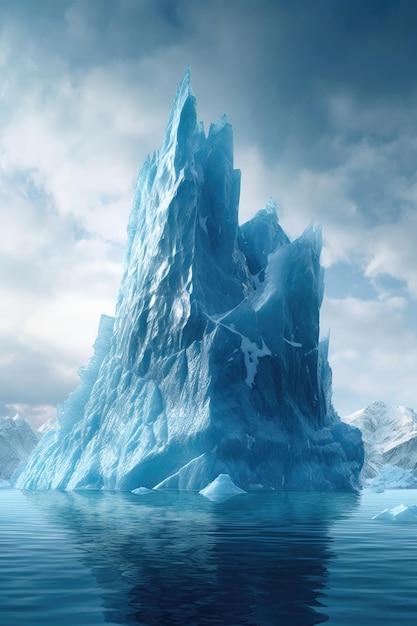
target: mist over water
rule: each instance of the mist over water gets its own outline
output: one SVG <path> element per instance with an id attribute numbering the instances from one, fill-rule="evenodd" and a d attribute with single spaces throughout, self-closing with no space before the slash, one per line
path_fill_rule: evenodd
<path id="1" fill-rule="evenodd" d="M 358 611 L 364 616 L 361 624 L 413 624 L 408 618 L 417 608 L 413 586 L 416 582 L 409 563 L 417 564 L 417 549 L 411 541 L 416 529 L 405 526 L 398 534 L 398 527 L 371 521 L 372 514 L 385 508 L 385 500 L 398 502 L 398 492 L 383 494 L 322 493 L 316 492 L 253 493 L 220 503 L 211 502 L 195 493 L 157 492 L 142 496 L 112 492 L 33 492 L 1 491 L 0 496 L 0 623 L 17 626 L 32 624 L 59 624 L 85 626 L 94 624 L 188 625 L 210 624 L 266 626 L 275 624 L 309 626 L 327 621 L 332 624 L 353 624 Z M 402 573 L 401 586 L 392 580 L 405 566 L 408 574 Z M 387 578 L 374 575 L 384 570 Z M 384 598 L 374 601 L 384 591 Z M 412 491 L 405 496 L 412 500 Z"/>

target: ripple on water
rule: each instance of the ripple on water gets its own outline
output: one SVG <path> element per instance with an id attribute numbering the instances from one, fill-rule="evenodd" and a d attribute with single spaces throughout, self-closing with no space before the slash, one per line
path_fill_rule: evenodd
<path id="1" fill-rule="evenodd" d="M 75 493 L 2 491 L 0 497 L 0 625 L 11 626 L 43 625 L 85 626 L 104 624 L 249 626 L 311 626 L 326 621 L 334 626 L 415 625 L 417 612 L 416 596 L 417 550 L 414 527 L 377 523 L 370 518 L 384 508 L 395 506 L 403 494 L 365 494 L 254 493 L 222 503 L 213 503 L 196 494 L 158 493 L 147 499 L 129 494 L 93 492 Z M 408 492 L 406 504 L 417 503 L 417 494 Z"/>

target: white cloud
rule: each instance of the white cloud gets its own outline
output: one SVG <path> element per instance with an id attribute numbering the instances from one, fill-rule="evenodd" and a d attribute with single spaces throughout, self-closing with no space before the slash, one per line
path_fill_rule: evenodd
<path id="1" fill-rule="evenodd" d="M 140 157 L 145 157 L 149 147 L 155 145 L 155 136 L 161 134 L 161 120 L 156 106 L 145 106 L 140 92 L 127 83 L 126 75 L 116 66 L 105 69 L 98 68 L 81 77 L 66 75 L 49 87 L 40 82 L 32 90 L 30 97 L 21 101 L 3 132 L 0 144 L 0 163 L 3 171 L 10 177 L 17 172 L 29 173 L 35 184 L 50 196 L 58 213 L 74 215 L 88 231 L 112 238 L 124 240 L 124 229 L 131 204 L 134 184 Z"/>
<path id="2" fill-rule="evenodd" d="M 324 228 L 324 245 L 322 261 L 326 267 L 337 262 L 361 258 L 363 254 L 363 220 L 358 213 L 356 205 L 349 195 L 347 187 L 349 176 L 348 169 L 345 165 L 326 172 L 309 170 L 292 170 L 281 164 L 270 166 L 264 162 L 260 153 L 255 147 L 240 149 L 236 157 L 236 163 L 242 170 L 242 200 L 241 221 L 250 218 L 253 213 L 263 207 L 268 196 L 272 195 L 278 205 L 283 229 L 293 238 L 298 237 L 312 221 L 322 223 Z"/>
<path id="3" fill-rule="evenodd" d="M 417 248 L 416 244 L 417 222 L 417 208 L 404 212 L 396 223 L 376 226 L 372 231 L 372 236 L 369 243 L 370 253 L 370 259 L 366 268 L 366 276 L 373 278 L 388 274 L 407 283 L 408 288 L 413 297 L 417 299 Z"/>
<path id="4" fill-rule="evenodd" d="M 122 268 L 126 226 L 133 199 L 136 175 L 147 154 L 159 146 L 174 91 L 167 79 L 177 54 L 159 50 L 152 56 L 69 69 L 67 60 L 58 54 L 48 55 L 41 40 L 28 36 L 18 23 L 2 23 L 1 30 L 0 62 L 3 72 L 0 113 L 3 130 L 0 140 L 0 337 L 2 344 L 0 406 L 19 412 L 34 423 L 49 418 L 53 412 L 52 403 L 61 402 L 78 381 L 76 371 L 91 355 L 101 313 L 113 314 Z M 84 7 L 80 3 L 68 17 L 77 35 L 76 13 Z M 166 97 L 159 97 L 160 90 L 167 89 Z"/>
<path id="5" fill-rule="evenodd" d="M 56 407 L 52 405 L 40 404 L 42 405 L 31 405 L 23 403 L 16 403 L 7 405 L 6 406 L 1 414 L 2 415 L 14 416 L 16 413 L 27 419 L 34 429 L 37 429 L 48 420 L 56 417 Z"/>
<path id="6" fill-rule="evenodd" d="M 417 247 L 414 242 L 417 229 L 417 213 L 414 202 L 412 178 L 403 178 L 395 173 L 395 151 L 401 149 L 395 138 L 382 152 L 365 141 L 344 148 L 345 160 L 327 171 L 291 170 L 279 164 L 272 167 L 263 161 L 261 154 L 254 148 L 238 151 L 235 162 L 242 168 L 242 187 L 243 215 L 247 219 L 254 204 L 261 207 L 262 193 L 271 193 L 278 202 L 282 225 L 293 238 L 313 219 L 322 223 L 324 232 L 323 263 L 328 267 L 339 262 L 356 263 L 368 278 L 373 279 L 380 299 L 361 300 L 353 298 L 332 299 L 325 297 L 321 319 L 321 328 L 331 328 L 330 359 L 333 370 L 334 403 L 340 414 L 347 414 L 377 399 L 382 399 L 390 403 L 417 406 L 417 394 L 414 381 L 417 368 L 417 335 L 410 322 L 407 297 L 392 294 L 392 289 L 380 287 L 375 278 L 390 276 L 406 282 L 410 296 L 417 297 Z M 373 178 L 381 172 L 388 177 L 380 182 L 389 192 L 389 199 L 398 209 L 398 216 L 387 222 L 367 221 L 366 213 L 352 193 L 358 174 Z M 345 282 L 346 294 L 350 291 L 349 284 Z"/>
<path id="7" fill-rule="evenodd" d="M 49 416 L 51 399 L 62 401 L 66 393 L 78 383 L 76 371 L 91 355 L 101 313 L 113 314 L 122 268 L 126 224 L 133 199 L 135 181 L 141 160 L 160 143 L 170 102 L 151 103 L 152 93 L 148 93 L 131 81 L 131 74 L 141 69 L 139 62 L 133 66 L 113 64 L 83 72 L 55 72 L 64 68 L 58 63 L 51 69 L 51 81 L 46 81 L 35 62 L 17 54 L 13 61 L 15 71 L 8 87 L 6 101 L 10 110 L 0 141 L 0 296 L 2 304 L 0 315 L 0 331 L 3 337 L 15 337 L 15 344 L 7 349 L 8 362 L 0 364 L 3 382 L 0 400 L 30 418 L 29 406 L 38 407 L 36 415 Z M 25 363 L 27 384 L 22 381 L 22 368 Z M 37 387 L 35 396 L 26 386 Z M 28 369 L 29 365 L 36 368 L 32 376 Z M 27 89 L 21 88 L 27 78 Z"/>
<path id="8" fill-rule="evenodd" d="M 335 408 L 342 414 L 348 414 L 360 408 L 359 401 L 363 407 L 375 400 L 380 399 L 392 404 L 407 404 L 413 407 L 417 406 L 417 393 L 415 385 L 415 373 L 417 369 L 417 335 L 409 327 L 404 316 L 404 301 L 393 299 L 377 301 L 364 301 L 352 298 L 340 299 L 331 299 L 325 298 L 322 310 L 322 328 L 331 328 L 330 352 L 330 361 L 333 371 L 333 384 Z"/>
<path id="9" fill-rule="evenodd" d="M 109 37 L 124 36 L 126 24 L 114 14 L 103 33 L 96 21 L 101 3 L 73 2 L 59 33 L 50 28 L 51 38 L 62 36 L 66 43 L 52 54 L 27 24 L 2 22 L 0 42 L 2 136 L 0 140 L 0 300 L 0 331 L 15 336 L 27 349 L 49 355 L 63 381 L 76 380 L 74 372 L 89 357 L 101 311 L 112 314 L 121 270 L 122 250 L 138 165 L 159 145 L 175 86 L 187 64 L 191 62 L 201 118 L 209 122 L 227 110 L 236 132 L 236 166 L 242 169 L 241 222 L 263 207 L 271 194 L 277 202 L 282 225 L 293 239 L 312 221 L 322 222 L 324 235 L 323 264 L 328 267 L 342 261 L 358 264 L 373 281 L 388 274 L 406 282 L 410 293 L 417 298 L 416 218 L 417 184 L 413 166 L 416 162 L 417 138 L 414 119 L 415 108 L 381 99 L 366 107 L 349 93 L 324 93 L 324 112 L 330 124 L 320 140 L 322 152 L 333 156 L 326 164 L 301 164 L 289 145 L 278 152 L 281 160 L 266 160 L 262 144 L 245 143 L 245 137 L 259 138 L 258 130 L 283 126 L 269 107 L 260 106 L 282 85 L 270 71 L 283 66 L 263 64 L 265 49 L 259 46 L 255 31 L 260 25 L 263 38 L 275 36 L 276 26 L 265 13 L 256 22 L 257 8 L 245 6 L 243 23 L 234 20 L 234 6 L 224 12 L 200 12 L 191 1 L 181 23 L 161 19 L 151 2 L 146 17 L 159 28 L 147 29 L 143 20 L 137 25 L 142 35 L 140 52 L 117 61 L 102 51 Z M 332 328 L 331 344 L 336 393 L 348 405 L 349 397 L 371 401 L 383 391 L 402 402 L 413 402 L 411 372 L 415 371 L 416 339 L 406 318 L 406 301 L 380 289 L 380 301 L 325 300 L 324 325 Z M 77 56 L 78 47 L 98 59 L 74 66 L 64 52 Z M 116 5 L 129 13 L 138 4 L 127 0 Z M 250 35 L 250 42 L 235 56 L 236 44 L 243 41 Z M 259 120 L 259 110 L 271 113 L 271 118 Z M 258 80 L 260 68 L 271 89 Z M 297 132 L 296 110 L 289 125 Z M 253 94 L 253 84 L 266 90 Z M 283 37 L 286 22 L 279 21 Z M 242 58 L 248 74 L 242 72 Z M 18 376 L 17 368 L 9 376 Z"/>
<path id="10" fill-rule="evenodd" d="M 375 107 L 363 110 L 349 96 L 331 99 L 330 111 L 335 130 L 327 139 L 334 153 L 334 163 L 326 169 L 300 169 L 295 166 L 289 167 L 284 161 L 273 164 L 265 162 L 259 150 L 254 147 L 240 147 L 235 161 L 242 169 L 242 216 L 246 219 L 261 206 L 266 193 L 272 195 L 279 206 L 282 225 L 292 238 L 298 236 L 309 222 L 314 221 L 322 223 L 324 240 L 322 261 L 326 268 L 339 262 L 356 263 L 368 278 L 374 279 L 381 276 L 390 276 L 405 282 L 411 296 L 417 298 L 417 247 L 414 242 L 417 229 L 417 186 L 415 169 L 410 164 L 417 162 L 417 133 L 409 111 L 401 109 L 390 111 L 389 103 L 378 103 Z"/>

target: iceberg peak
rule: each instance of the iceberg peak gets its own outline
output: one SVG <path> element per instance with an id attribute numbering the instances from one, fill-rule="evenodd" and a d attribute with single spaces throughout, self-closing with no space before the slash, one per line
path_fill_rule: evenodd
<path id="1" fill-rule="evenodd" d="M 190 85 L 190 70 L 188 67 L 176 93 L 172 107 L 169 115 L 163 143 L 158 156 L 163 159 L 170 152 L 174 154 L 180 163 L 181 158 L 187 158 L 182 153 L 185 147 L 190 140 L 195 128 L 197 120 L 196 115 L 196 100 Z"/>
<path id="2" fill-rule="evenodd" d="M 210 125 L 210 132 L 213 136 L 214 135 L 218 133 L 224 128 L 227 126 L 231 127 L 226 114 L 222 114 L 219 118 L 217 122 Z"/>
<path id="3" fill-rule="evenodd" d="M 276 203 L 274 199 L 270 196 L 264 209 L 265 213 L 270 215 L 277 216 L 278 214 L 278 208 Z"/>

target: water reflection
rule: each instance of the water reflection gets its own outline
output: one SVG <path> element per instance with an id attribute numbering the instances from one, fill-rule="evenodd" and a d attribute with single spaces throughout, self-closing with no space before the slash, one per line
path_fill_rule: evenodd
<path id="1" fill-rule="evenodd" d="M 90 567 L 103 590 L 107 621 L 121 624 L 166 625 L 201 625 L 205 624 L 267 626 L 273 625 L 310 626 L 328 620 L 325 615 L 316 611 L 325 592 L 328 566 L 334 555 L 330 531 L 332 522 L 351 513 L 358 503 L 358 495 L 339 493 L 332 494 L 295 492 L 275 493 L 252 493 L 220 504 L 211 502 L 196 494 L 179 493 L 158 493 L 151 496 L 135 496 L 131 494 L 91 492 L 27 492 L 27 497 L 46 514 L 73 531 L 75 540 L 82 551 L 82 561 Z"/>

